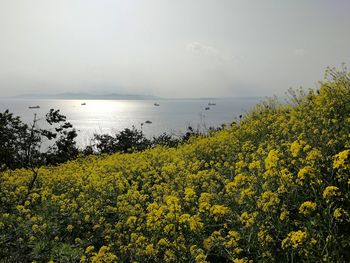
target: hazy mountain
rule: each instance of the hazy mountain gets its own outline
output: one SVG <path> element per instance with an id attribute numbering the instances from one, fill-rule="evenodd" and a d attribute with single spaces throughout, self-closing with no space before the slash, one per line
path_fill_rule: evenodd
<path id="1" fill-rule="evenodd" d="M 101 94 L 81 93 L 61 93 L 57 94 L 24 94 L 16 96 L 10 97 L 12 98 L 25 99 L 76 99 L 93 100 L 97 100 L 101 99 L 106 100 L 110 99 L 111 100 L 119 99 L 130 100 L 134 100 L 155 99 L 159 99 L 159 97 L 151 95 L 141 95 L 121 94 L 111 93 L 105 94 Z"/>

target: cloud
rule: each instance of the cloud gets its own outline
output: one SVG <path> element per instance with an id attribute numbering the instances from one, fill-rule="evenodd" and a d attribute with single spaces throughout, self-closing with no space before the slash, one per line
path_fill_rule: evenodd
<path id="1" fill-rule="evenodd" d="M 305 56 L 307 54 L 307 50 L 300 48 L 294 50 L 294 55 L 297 56 Z"/>
<path id="2" fill-rule="evenodd" d="M 186 48 L 187 51 L 190 52 L 198 54 L 220 56 L 220 52 L 215 48 L 211 46 L 205 45 L 198 42 L 192 42 L 187 45 Z"/>
<path id="3" fill-rule="evenodd" d="M 186 45 L 186 51 L 195 55 L 205 57 L 212 58 L 218 61 L 218 62 L 227 64 L 228 63 L 238 64 L 242 63 L 244 59 L 242 56 L 225 54 L 220 50 L 218 48 L 207 45 L 197 42 L 192 42 Z"/>

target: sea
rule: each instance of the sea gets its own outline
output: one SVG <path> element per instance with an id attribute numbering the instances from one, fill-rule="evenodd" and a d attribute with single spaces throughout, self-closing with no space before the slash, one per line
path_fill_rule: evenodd
<path id="1" fill-rule="evenodd" d="M 65 115 L 69 121 L 77 131 L 78 135 L 76 139 L 78 147 L 82 148 L 90 144 L 94 134 L 114 134 L 126 128 L 132 128 L 132 126 L 142 131 L 146 137 L 150 138 L 165 133 L 175 136 L 181 136 L 187 131 L 188 127 L 204 132 L 210 127 L 219 127 L 223 124 L 228 124 L 239 120 L 239 116 L 244 114 L 257 103 L 263 99 L 260 98 L 227 98 L 223 99 L 172 99 L 150 100 L 57 100 L 43 99 L 39 100 L 27 99 L 0 99 L 0 113 L 7 109 L 16 116 L 20 116 L 21 120 L 28 124 L 32 123 L 35 115 L 39 120 L 38 125 L 42 128 L 51 128 L 45 121 L 45 115 L 52 109 L 59 109 L 61 114 Z M 39 108 L 28 108 L 37 106 Z"/>

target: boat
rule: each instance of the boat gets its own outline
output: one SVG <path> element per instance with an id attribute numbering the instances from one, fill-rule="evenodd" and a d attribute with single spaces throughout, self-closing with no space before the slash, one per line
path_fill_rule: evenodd
<path id="1" fill-rule="evenodd" d="M 30 106 L 27 108 L 32 109 L 37 109 L 41 107 L 38 105 L 34 106 Z"/>
<path id="2" fill-rule="evenodd" d="M 160 104 L 156 103 L 154 103 L 154 106 L 160 106 Z"/>
<path id="3" fill-rule="evenodd" d="M 208 105 L 211 106 L 215 106 L 217 104 L 215 103 L 209 102 Z"/>
<path id="4" fill-rule="evenodd" d="M 84 102 L 80 104 L 83 106 L 87 104 Z"/>
<path id="5" fill-rule="evenodd" d="M 151 124 L 152 122 L 148 120 L 144 122 L 147 124 Z"/>
<path id="6" fill-rule="evenodd" d="M 211 108 L 209 107 L 205 107 L 205 110 L 209 110 Z"/>

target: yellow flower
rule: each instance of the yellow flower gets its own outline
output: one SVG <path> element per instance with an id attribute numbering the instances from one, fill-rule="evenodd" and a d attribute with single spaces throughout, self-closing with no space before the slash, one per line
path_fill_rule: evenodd
<path id="1" fill-rule="evenodd" d="M 66 229 L 67 229 L 68 232 L 72 232 L 74 227 L 72 226 L 74 225 L 69 224 L 71 225 L 68 225 Z"/>
<path id="2" fill-rule="evenodd" d="M 272 242 L 273 240 L 273 239 L 270 234 L 266 230 L 262 228 L 262 229 L 259 230 L 258 235 L 258 240 L 262 245 L 266 245 Z"/>
<path id="3" fill-rule="evenodd" d="M 276 251 L 276 242 L 280 243 L 280 249 L 297 261 L 310 261 L 324 258 L 329 261 L 336 260 L 335 255 L 345 254 L 343 246 L 337 246 L 341 227 L 350 221 L 346 195 L 350 182 L 350 149 L 349 134 L 350 94 L 348 75 L 336 82 L 327 83 L 321 87 L 320 94 L 311 91 L 304 95 L 297 93 L 289 105 L 282 105 L 276 100 L 263 102 L 237 123 L 206 135 L 196 136 L 175 148 L 157 147 L 136 153 L 81 157 L 63 164 L 35 169 L 39 175 L 32 189 L 27 189 L 33 177 L 32 169 L 3 170 L 0 166 L 0 230 L 3 240 L 13 240 L 18 243 L 17 248 L 4 243 L 5 257 L 25 259 L 23 247 L 27 242 L 34 248 L 44 241 L 43 232 L 53 232 L 55 247 L 62 248 L 70 244 L 75 262 L 81 257 L 81 262 L 117 262 L 122 261 L 143 262 L 191 262 L 202 263 L 215 260 L 216 255 L 224 261 L 249 263 L 251 255 L 256 261 L 277 262 L 283 261 L 283 253 Z M 35 259 L 39 262 L 50 260 L 50 251 L 45 249 L 35 255 Z M 328 212 L 318 214 L 321 204 L 335 200 L 332 204 L 323 205 Z M 315 215 L 309 222 L 301 217 Z M 334 178 L 324 178 L 327 171 Z M 330 220 L 324 220 L 325 215 L 330 213 Z M 79 252 L 83 246 L 87 253 Z M 340 148 L 334 155 L 332 149 Z"/>
<path id="4" fill-rule="evenodd" d="M 92 253 L 94 250 L 95 249 L 94 246 L 88 246 L 85 251 L 86 254 Z"/>
<path id="5" fill-rule="evenodd" d="M 238 242 L 240 239 L 241 238 L 239 233 L 236 231 L 229 231 L 229 232 L 226 238 L 227 238 L 227 241 L 224 243 L 225 247 L 230 249 L 234 248 L 238 246 Z"/>
<path id="6" fill-rule="evenodd" d="M 297 175 L 297 181 L 300 185 L 304 185 L 305 181 L 308 179 L 313 179 L 315 178 L 314 171 L 310 166 L 306 166 L 299 170 L 299 171 Z"/>
<path id="7" fill-rule="evenodd" d="M 261 164 L 261 163 L 258 159 L 257 161 L 253 161 L 253 162 L 249 164 L 249 169 L 251 170 L 255 170 L 260 168 Z"/>
<path id="8" fill-rule="evenodd" d="M 206 255 L 205 255 L 203 250 L 199 248 L 195 245 L 192 245 L 190 248 L 190 252 L 192 257 L 194 258 L 196 263 L 207 263 L 206 259 Z"/>
<path id="9" fill-rule="evenodd" d="M 185 193 L 184 200 L 187 202 L 193 201 L 196 196 L 196 193 L 194 189 L 190 187 L 186 187 L 188 188 L 185 188 L 184 195 Z"/>
<path id="10" fill-rule="evenodd" d="M 307 201 L 302 204 L 301 205 L 299 208 L 299 213 L 304 214 L 302 215 L 307 215 L 311 213 L 316 210 L 316 203 L 309 201 Z"/>
<path id="11" fill-rule="evenodd" d="M 189 220 L 191 216 L 189 215 L 191 214 L 182 214 L 179 219 L 179 222 L 182 223 L 187 223 Z"/>
<path id="12" fill-rule="evenodd" d="M 333 163 L 333 168 L 344 168 L 347 160 L 350 155 L 350 150 L 345 150 L 341 152 L 336 155 L 335 154 L 335 159 Z"/>
<path id="13" fill-rule="evenodd" d="M 306 152 L 310 150 L 311 148 L 311 146 L 309 145 L 305 145 L 303 149 L 304 152 Z"/>
<path id="14" fill-rule="evenodd" d="M 267 192 L 262 193 L 257 202 L 257 205 L 262 211 L 267 212 L 273 212 L 276 210 L 276 206 L 280 203 L 280 199 L 278 198 L 278 194 L 274 193 L 270 191 L 265 191 Z"/>
<path id="15" fill-rule="evenodd" d="M 153 244 L 149 244 L 148 246 L 147 244 L 145 251 L 147 255 L 152 255 L 154 252 L 154 248 Z"/>
<path id="16" fill-rule="evenodd" d="M 333 216 L 336 220 L 340 221 L 349 220 L 349 214 L 342 208 L 338 208 L 333 212 Z"/>
<path id="17" fill-rule="evenodd" d="M 247 165 L 245 162 L 241 160 L 241 161 L 236 162 L 235 167 L 238 171 L 244 170 L 242 169 L 245 168 Z"/>
<path id="18" fill-rule="evenodd" d="M 307 232 L 299 230 L 297 231 L 293 231 L 289 233 L 285 239 L 283 239 L 282 243 L 282 247 L 283 249 L 287 249 L 289 247 L 293 247 L 291 248 L 296 249 L 304 245 L 308 237 L 308 236 Z"/>
<path id="19" fill-rule="evenodd" d="M 193 215 L 195 216 L 190 217 L 188 221 L 190 228 L 191 231 L 196 232 L 200 231 L 203 227 L 204 225 L 201 221 L 200 217 L 197 215 Z"/>
<path id="20" fill-rule="evenodd" d="M 214 231 L 209 237 L 203 240 L 203 246 L 208 252 L 215 244 L 219 244 L 224 241 L 224 239 L 221 235 L 221 231 Z"/>
<path id="21" fill-rule="evenodd" d="M 176 257 L 173 251 L 169 249 L 167 249 L 164 254 L 164 262 L 174 262 L 176 261 Z"/>
<path id="22" fill-rule="evenodd" d="M 126 222 L 126 223 L 129 227 L 134 226 L 135 222 L 136 224 L 137 217 L 135 216 L 129 216 Z"/>
<path id="23" fill-rule="evenodd" d="M 285 221 L 288 217 L 289 215 L 289 211 L 287 209 L 283 208 L 282 209 L 280 215 L 280 217 L 279 217 L 281 221 Z"/>
<path id="24" fill-rule="evenodd" d="M 253 263 L 253 260 L 250 260 L 246 258 L 235 258 L 233 261 L 233 263 Z"/>
<path id="25" fill-rule="evenodd" d="M 333 197 L 339 196 L 340 195 L 340 191 L 338 187 L 334 186 L 328 186 L 328 188 L 327 186 L 323 192 L 323 198 L 325 199 L 329 199 Z"/>
<path id="26" fill-rule="evenodd" d="M 173 233 L 175 230 L 175 225 L 173 224 L 169 224 L 164 227 L 164 232 L 168 234 Z"/>
<path id="27" fill-rule="evenodd" d="M 303 145 L 299 144 L 299 142 L 298 141 L 294 141 L 290 146 L 290 150 L 292 154 L 293 157 L 297 157 L 298 154 L 303 147 Z"/>
<path id="28" fill-rule="evenodd" d="M 169 246 L 169 241 L 165 238 L 163 238 L 159 240 L 158 243 L 159 246 L 166 246 L 164 247 Z"/>
<path id="29" fill-rule="evenodd" d="M 177 212 L 181 210 L 180 200 L 176 196 L 172 196 L 170 195 L 165 197 L 165 202 L 170 213 L 172 213 Z"/>
<path id="30" fill-rule="evenodd" d="M 266 169 L 270 169 L 276 167 L 277 167 L 279 159 L 279 151 L 277 150 L 270 150 L 270 151 L 266 159 L 265 160 L 265 167 Z"/>
<path id="31" fill-rule="evenodd" d="M 322 156 L 321 152 L 317 149 L 311 149 L 313 150 L 309 151 L 306 157 L 306 160 L 311 162 L 312 163 L 314 162 Z"/>
<path id="32" fill-rule="evenodd" d="M 233 184 L 234 187 L 241 187 L 247 183 L 249 182 L 249 176 L 246 175 L 241 173 L 242 174 L 239 174 L 234 177 Z"/>
<path id="33" fill-rule="evenodd" d="M 199 211 L 202 212 L 209 210 L 211 205 L 210 204 L 211 201 L 213 197 L 213 195 L 208 193 L 202 193 L 199 199 Z"/>
<path id="34" fill-rule="evenodd" d="M 198 263 L 206 263 L 207 261 L 206 260 L 206 256 L 202 253 L 203 254 L 198 254 L 195 258 L 195 262 Z"/>
<path id="35" fill-rule="evenodd" d="M 107 246 L 102 246 L 99 250 L 95 255 L 93 255 L 91 262 L 94 263 L 112 263 L 117 261 L 117 256 L 111 252 L 110 253 L 110 248 Z"/>
<path id="36" fill-rule="evenodd" d="M 243 212 L 240 217 L 240 220 L 243 225 L 247 228 L 249 228 L 254 225 L 255 221 L 255 219 L 258 213 L 256 212 L 253 213 Z"/>
<path id="37" fill-rule="evenodd" d="M 32 230 L 34 233 L 38 231 L 39 230 L 39 226 L 37 224 L 33 224 L 35 225 L 32 225 Z"/>
<path id="38" fill-rule="evenodd" d="M 265 258 L 272 258 L 272 255 L 270 251 L 266 251 L 262 253 L 262 256 Z"/>
<path id="39" fill-rule="evenodd" d="M 210 210 L 211 215 L 214 217 L 215 221 L 216 221 L 220 218 L 221 218 L 227 214 L 229 213 L 230 209 L 228 207 L 221 205 L 213 205 Z"/>

